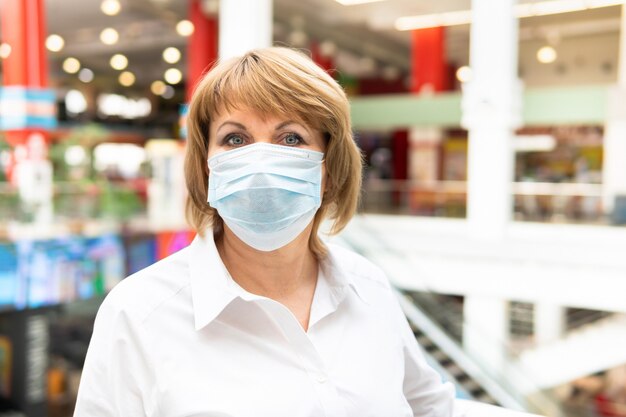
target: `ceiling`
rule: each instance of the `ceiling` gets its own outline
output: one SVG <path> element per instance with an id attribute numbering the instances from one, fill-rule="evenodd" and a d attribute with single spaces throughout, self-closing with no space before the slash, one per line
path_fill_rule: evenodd
<path id="1" fill-rule="evenodd" d="M 48 32 L 60 34 L 67 44 L 61 52 L 51 54 L 51 75 L 57 86 L 67 86 L 77 83 L 76 77 L 62 73 L 61 62 L 68 56 L 78 57 L 84 67 L 92 69 L 96 75 L 96 82 L 102 88 L 121 88 L 117 82 L 118 72 L 109 67 L 109 58 L 116 53 L 123 53 L 129 57 L 129 70 L 135 73 L 138 82 L 130 89 L 138 92 L 146 89 L 152 81 L 163 78 L 164 71 L 173 66 L 164 62 L 161 57 L 163 49 L 170 46 L 178 47 L 183 53 L 183 59 L 176 66 L 184 72 L 186 38 L 179 36 L 175 30 L 176 23 L 187 16 L 188 0 L 120 0 L 123 12 L 113 17 L 104 15 L 100 10 L 100 0 L 46 0 Z M 346 72 L 358 71 L 359 59 L 364 56 L 374 58 L 378 69 L 393 66 L 404 75 L 409 68 L 410 34 L 392 29 L 395 18 L 402 16 L 470 9 L 470 0 L 390 0 L 346 7 L 333 0 L 274 0 L 274 40 L 283 44 L 288 43 L 290 34 L 296 30 L 302 31 L 311 39 L 334 42 L 342 59 L 336 59 L 347 67 L 339 69 Z M 585 36 L 589 34 L 611 31 L 617 32 L 619 27 L 619 6 L 601 9 L 521 20 L 521 40 L 528 40 L 545 37 L 557 30 L 563 36 Z M 469 25 L 448 28 L 447 34 L 447 51 L 448 59 L 459 64 L 467 64 L 469 52 Z M 120 35 L 119 43 L 110 46 L 102 44 L 99 39 L 100 31 L 107 27 L 115 28 Z M 217 0 L 205 0 L 208 8 L 217 8 Z"/>

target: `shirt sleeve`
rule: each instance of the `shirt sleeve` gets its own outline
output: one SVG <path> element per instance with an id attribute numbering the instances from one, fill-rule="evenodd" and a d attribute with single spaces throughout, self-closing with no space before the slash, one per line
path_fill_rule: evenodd
<path id="1" fill-rule="evenodd" d="M 141 349 L 140 328 L 134 325 L 128 313 L 118 306 L 119 301 L 114 299 L 111 292 L 100 308 L 95 321 L 94 330 L 87 354 L 80 382 L 74 417 L 141 417 L 149 415 L 148 408 L 151 401 L 146 401 L 149 394 L 150 367 Z"/>
<path id="2" fill-rule="evenodd" d="M 403 345 L 405 368 L 405 373 L 403 386 L 404 394 L 411 407 L 414 417 L 451 417 L 453 413 L 455 389 L 451 382 L 443 383 L 442 378 L 433 368 L 429 366 L 421 350 L 397 299 L 396 298 L 397 313 Z"/>

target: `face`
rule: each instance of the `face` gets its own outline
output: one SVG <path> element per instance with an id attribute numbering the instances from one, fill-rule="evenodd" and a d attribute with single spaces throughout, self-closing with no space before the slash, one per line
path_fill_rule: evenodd
<path id="1" fill-rule="evenodd" d="M 223 111 L 212 120 L 209 135 L 208 158 L 223 152 L 256 143 L 267 143 L 321 152 L 325 152 L 326 146 L 322 132 L 294 119 L 277 116 L 268 116 L 263 118 L 259 113 L 244 109 L 230 112 Z M 326 177 L 325 164 L 322 164 L 322 195 L 326 185 Z"/>

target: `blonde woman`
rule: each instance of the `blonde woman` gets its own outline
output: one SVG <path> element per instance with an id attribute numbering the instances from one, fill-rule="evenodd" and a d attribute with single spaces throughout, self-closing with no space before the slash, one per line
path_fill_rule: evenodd
<path id="1" fill-rule="evenodd" d="M 317 234 L 321 221 L 329 217 L 333 222 L 333 232 L 339 232 L 355 213 L 361 182 L 361 156 L 352 136 L 348 100 L 339 85 L 302 53 L 283 48 L 267 48 L 219 63 L 207 74 L 196 90 L 190 106 L 185 174 L 189 196 L 186 217 L 199 234 L 189 247 L 126 279 L 109 294 L 99 311 L 84 369 L 75 415 L 79 417 L 192 417 L 322 417 L 357 417 L 452 416 L 454 389 L 427 366 L 385 276 L 367 260 L 344 249 L 323 243 Z"/>

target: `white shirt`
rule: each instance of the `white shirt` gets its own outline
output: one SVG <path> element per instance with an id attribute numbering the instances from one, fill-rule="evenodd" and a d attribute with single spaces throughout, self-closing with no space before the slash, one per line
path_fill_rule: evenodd
<path id="1" fill-rule="evenodd" d="M 322 262 L 312 304 L 308 332 L 304 330 L 292 313 L 279 302 L 246 292 L 231 279 L 218 254 L 210 230 L 205 238 L 196 237 L 190 246 L 124 280 L 107 296 L 98 313 L 83 372 L 74 417 L 365 417 L 452 416 L 454 389 L 450 383 L 443 384 L 438 374 L 427 365 L 387 280 L 381 271 L 363 258 L 343 248 L 329 244 L 329 256 Z"/>

